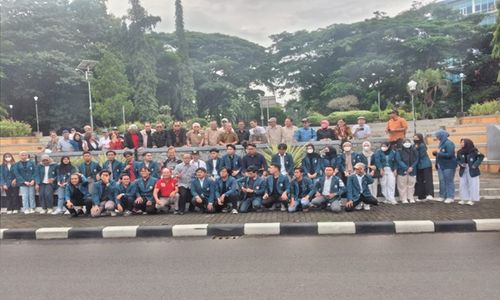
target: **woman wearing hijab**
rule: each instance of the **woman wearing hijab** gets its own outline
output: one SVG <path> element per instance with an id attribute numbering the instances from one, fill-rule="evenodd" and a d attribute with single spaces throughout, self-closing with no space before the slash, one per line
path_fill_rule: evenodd
<path id="1" fill-rule="evenodd" d="M 347 178 L 354 173 L 354 166 L 358 163 L 363 161 L 362 157 L 359 153 L 352 151 L 352 142 L 344 142 L 341 147 L 343 152 L 338 156 L 338 168 L 339 176 L 346 186 L 347 182 Z"/>
<path id="2" fill-rule="evenodd" d="M 57 194 L 58 198 L 57 205 L 57 209 L 51 214 L 55 215 L 62 214 L 64 210 L 64 206 L 65 190 L 67 184 L 69 183 L 71 174 L 75 173 L 77 170 L 71 163 L 69 156 L 63 156 L 60 161 L 60 163 L 56 170 L 57 186 L 58 184 Z"/>
<path id="3" fill-rule="evenodd" d="M 14 158 L 11 153 L 4 153 L 2 163 L 0 166 L 0 187 L 5 193 L 7 197 L 1 197 L 1 199 L 6 201 L 7 214 L 18 214 L 20 207 L 19 186 L 17 185 L 16 178 L 14 172 L 14 168 L 15 162 Z"/>
<path id="4" fill-rule="evenodd" d="M 395 171 L 397 166 L 395 150 L 394 152 L 390 147 L 390 142 L 382 142 L 380 149 L 377 150 L 374 155 L 375 164 L 381 176 L 380 181 L 382 193 L 385 198 L 384 202 L 389 204 L 396 205 L 397 203 L 395 199 L 395 186 L 396 182 Z"/>
<path id="5" fill-rule="evenodd" d="M 433 154 L 436 158 L 436 168 L 438 169 L 439 185 L 439 190 L 440 198 L 434 199 L 437 201 L 444 201 L 444 203 L 449 204 L 454 202 L 455 189 L 454 180 L 457 164 L 455 152 L 455 145 L 452 141 L 448 139 L 449 135 L 445 130 L 439 129 L 435 134 L 436 138 L 440 141 L 438 151 L 433 151 Z"/>
<path id="6" fill-rule="evenodd" d="M 434 194 L 434 190 L 432 168 L 432 163 L 428 155 L 427 150 L 428 149 L 422 134 L 418 133 L 413 137 L 414 143 L 419 155 L 417 164 L 416 183 L 415 188 L 417 197 L 418 197 L 417 201 L 421 201 L 424 202 L 428 200 L 433 200 Z"/>
<path id="7" fill-rule="evenodd" d="M 474 145 L 473 141 L 469 139 L 461 139 L 461 148 L 457 153 L 457 160 L 460 167 L 459 171 L 460 181 L 460 196 L 461 200 L 458 204 L 465 205 L 463 204 L 472 205 L 480 200 L 480 179 L 479 181 L 480 171 L 479 167 L 484 159 L 484 155 L 480 153 L 478 149 Z"/>
<path id="8" fill-rule="evenodd" d="M 322 159 L 319 154 L 315 152 L 315 148 L 313 144 L 306 144 L 306 154 L 303 159 L 301 164 L 305 175 L 310 179 L 314 181 L 320 177 L 322 173 L 321 171 L 322 167 Z"/>
<path id="9" fill-rule="evenodd" d="M 375 165 L 374 154 L 371 147 L 371 143 L 369 141 L 365 141 L 362 144 L 362 148 L 361 157 L 363 164 L 365 164 L 366 168 L 365 172 L 373 178 L 374 182 L 369 185 L 369 189 L 373 197 L 377 198 L 378 192 L 378 187 L 380 179 L 380 173 L 377 169 Z"/>
<path id="10" fill-rule="evenodd" d="M 323 170 L 328 166 L 332 166 L 335 169 L 339 170 L 339 158 L 337 154 L 337 151 L 334 146 L 326 146 L 321 152 L 322 156 L 321 169 L 323 174 Z"/>
<path id="11" fill-rule="evenodd" d="M 415 189 L 416 177 L 416 173 L 418 161 L 418 152 L 409 139 L 404 139 L 402 145 L 403 147 L 396 152 L 396 160 L 398 165 L 397 170 L 397 186 L 401 203 L 405 204 L 410 203 L 415 203 L 414 197 Z"/>

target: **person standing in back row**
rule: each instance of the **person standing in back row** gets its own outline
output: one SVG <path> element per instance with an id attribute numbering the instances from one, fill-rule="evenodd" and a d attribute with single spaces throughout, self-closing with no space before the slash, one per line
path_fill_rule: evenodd
<path id="1" fill-rule="evenodd" d="M 434 190 L 432 168 L 432 163 L 427 152 L 427 146 L 424 139 L 423 134 L 417 133 L 413 138 L 417 150 L 419 155 L 417 167 L 416 183 L 415 187 L 417 199 L 418 202 L 423 202 L 434 199 Z"/>
<path id="2" fill-rule="evenodd" d="M 461 148 L 457 153 L 457 157 L 460 168 L 459 172 L 460 178 L 460 196 L 461 200 L 458 204 L 463 205 L 465 204 L 470 205 L 474 205 L 474 202 L 479 202 L 480 198 L 480 168 L 479 170 L 480 165 L 484 159 L 484 155 L 480 153 L 478 149 L 475 146 L 471 139 L 461 139 Z"/>
<path id="3" fill-rule="evenodd" d="M 445 130 L 441 129 L 435 133 L 435 135 L 439 141 L 439 147 L 438 151 L 433 151 L 433 154 L 436 158 L 436 168 L 438 169 L 439 183 L 439 190 L 440 198 L 434 199 L 437 201 L 444 201 L 444 203 L 449 204 L 454 203 L 455 189 L 454 180 L 457 164 L 455 152 L 455 145 L 452 141 L 448 139 L 449 135 Z"/>
<path id="4" fill-rule="evenodd" d="M 386 129 L 391 148 L 394 150 L 397 148 L 401 148 L 402 140 L 405 138 L 408 127 L 407 123 L 405 119 L 399 116 L 399 112 L 396 110 L 390 111 L 390 118 L 387 124 Z"/>
<path id="5" fill-rule="evenodd" d="M 310 123 L 308 119 L 304 118 L 303 120 L 302 118 L 302 123 L 303 127 L 297 130 L 294 137 L 297 142 L 305 142 L 316 141 L 317 137 L 316 132 L 313 128 L 310 127 Z"/>

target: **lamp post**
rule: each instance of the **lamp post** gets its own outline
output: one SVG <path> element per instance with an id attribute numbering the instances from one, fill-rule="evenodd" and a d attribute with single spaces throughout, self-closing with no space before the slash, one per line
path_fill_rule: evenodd
<path id="1" fill-rule="evenodd" d="M 13 116 L 13 107 L 14 107 L 11 103 L 9 106 L 11 119 L 13 120 L 14 119 Z"/>
<path id="2" fill-rule="evenodd" d="M 416 126 L 416 116 L 414 100 L 414 95 L 416 90 L 417 84 L 417 82 L 413 80 L 412 80 L 407 84 L 411 97 L 412 108 L 413 120 L 414 129 L 414 133 L 415 135 L 417 131 Z"/>
<path id="3" fill-rule="evenodd" d="M 37 102 L 38 104 L 38 97 L 36 96 L 34 96 L 35 106 L 36 117 L 37 129 L 37 133 L 39 133 L 40 132 L 39 123 L 38 105 Z"/>
<path id="4" fill-rule="evenodd" d="M 93 117 L 92 99 L 90 78 L 92 74 L 92 70 L 98 62 L 93 60 L 82 60 L 78 66 L 77 65 L 76 71 L 81 71 L 85 76 L 85 80 L 87 81 L 88 89 L 89 106 L 90 120 L 90 124 L 91 128 L 94 128 Z"/>
<path id="5" fill-rule="evenodd" d="M 464 108 L 463 87 L 463 82 L 465 78 L 466 77 L 464 73 L 461 73 L 459 74 L 461 86 L 461 116 L 464 116 Z"/>

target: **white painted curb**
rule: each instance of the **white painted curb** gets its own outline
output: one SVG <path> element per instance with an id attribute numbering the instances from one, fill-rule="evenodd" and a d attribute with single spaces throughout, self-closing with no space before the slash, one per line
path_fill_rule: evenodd
<path id="1" fill-rule="evenodd" d="M 280 223 L 245 223 L 244 226 L 244 235 L 279 235 L 280 233 Z"/>
<path id="2" fill-rule="evenodd" d="M 140 226 L 111 226 L 107 227 L 103 227 L 102 234 L 103 238 L 125 238 L 136 237 L 136 233 L 137 229 Z"/>
<path id="3" fill-rule="evenodd" d="M 68 231 L 72 228 L 70 227 L 52 227 L 50 228 L 41 228 L 37 229 L 35 233 L 36 235 L 36 239 L 38 240 L 63 239 L 67 239 L 68 237 Z"/>
<path id="4" fill-rule="evenodd" d="M 318 234 L 322 235 L 323 234 L 355 234 L 356 232 L 355 223 L 353 222 L 318 222 Z"/>
<path id="5" fill-rule="evenodd" d="M 3 239 L 3 236 L 4 232 L 8 229 L 0 229 L 0 240 Z"/>
<path id="6" fill-rule="evenodd" d="M 192 225 L 174 225 L 172 228 L 172 236 L 176 237 L 189 236 L 207 236 L 207 230 L 208 224 L 194 224 Z"/>
<path id="7" fill-rule="evenodd" d="M 476 231 L 496 231 L 500 230 L 500 219 L 476 219 L 472 220 L 476 223 Z"/>
<path id="8" fill-rule="evenodd" d="M 435 231 L 435 227 L 433 222 L 429 220 L 430 221 L 418 221 L 414 220 L 412 221 L 393 221 L 395 225 L 395 232 L 398 233 L 416 233 L 433 232 Z"/>

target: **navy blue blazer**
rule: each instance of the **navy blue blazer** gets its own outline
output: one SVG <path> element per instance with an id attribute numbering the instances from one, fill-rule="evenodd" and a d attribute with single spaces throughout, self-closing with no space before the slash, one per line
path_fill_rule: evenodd
<path id="1" fill-rule="evenodd" d="M 455 145 L 451 140 L 447 139 L 439 143 L 439 149 L 437 153 L 436 159 L 436 163 L 439 169 L 455 169 L 457 165 L 457 162 L 455 152 Z"/>
<path id="2" fill-rule="evenodd" d="M 291 185 L 291 192 L 292 196 L 296 201 L 306 196 L 313 197 L 315 193 L 315 190 L 314 185 L 312 180 L 305 176 L 304 175 L 302 179 L 299 183 L 296 179 L 292 180 Z"/>
<path id="3" fill-rule="evenodd" d="M 260 177 L 255 177 L 255 181 L 251 182 L 249 177 L 243 177 L 238 181 L 241 188 L 249 188 L 253 190 L 254 190 L 254 192 L 253 196 L 256 197 L 262 197 L 264 194 L 266 189 L 265 186 L 266 185 L 264 180 Z M 249 195 L 247 194 L 249 193 L 243 193 L 243 201 L 247 199 Z"/>
<path id="4" fill-rule="evenodd" d="M 126 201 L 131 201 L 135 200 L 136 190 L 136 186 L 134 182 L 130 182 L 130 183 L 126 188 L 124 185 L 120 184 L 117 181 L 115 189 L 115 201 L 117 204 L 124 205 L 125 200 Z M 121 199 L 116 198 L 121 194 L 125 194 L 124 195 Z"/>
<path id="5" fill-rule="evenodd" d="M 105 185 L 100 179 L 99 181 L 94 184 L 94 187 L 92 193 L 92 198 L 94 205 L 99 205 L 101 201 L 101 198 L 104 191 Z M 117 187 L 115 182 L 111 180 L 108 184 L 109 190 L 109 200 L 114 201 L 115 201 L 116 204 L 116 189 Z"/>
<path id="6" fill-rule="evenodd" d="M 90 176 L 93 180 L 96 180 L 96 176 L 98 175 L 101 170 L 101 166 L 95 161 L 91 161 L 90 164 Z M 88 178 L 87 174 L 85 174 L 85 162 L 83 162 L 78 168 L 78 172 L 86 176 L 87 177 Z"/>
<path id="7" fill-rule="evenodd" d="M 226 181 L 226 186 L 227 190 L 224 194 L 223 191 L 223 182 L 222 178 L 219 177 L 215 182 L 215 197 L 218 198 L 223 194 L 227 197 L 228 196 L 238 196 L 238 187 L 237 182 L 235 178 L 231 176 L 230 175 Z"/>
<path id="8" fill-rule="evenodd" d="M 149 170 L 151 171 L 150 175 L 153 177 L 158 178 L 160 174 L 161 168 L 157 161 L 151 161 L 149 164 Z M 136 178 L 140 178 L 140 169 L 145 166 L 145 165 L 144 161 L 138 161 L 140 162 L 135 162 L 135 164 L 134 165 Z"/>
<path id="9" fill-rule="evenodd" d="M 411 163 L 413 159 L 413 164 L 409 165 L 408 166 L 409 162 L 405 162 L 402 157 L 401 152 L 405 150 L 398 150 L 396 153 L 396 159 L 398 166 L 397 171 L 398 175 L 402 176 L 407 175 L 416 176 L 417 171 L 416 173 L 419 158 L 419 154 L 416 148 L 412 147 L 411 149 L 410 147 L 410 161 Z M 412 167 L 413 170 L 410 174 L 406 174 L 409 167 Z"/>
<path id="10" fill-rule="evenodd" d="M 214 175 L 212 174 L 214 170 L 213 169 L 213 161 L 210 157 L 210 159 L 205 161 L 207 169 L 207 174 L 210 176 Z M 222 160 L 221 158 L 217 158 L 216 167 L 216 171 L 218 175 L 223 166 L 222 164 Z"/>
<path id="11" fill-rule="evenodd" d="M 197 178 L 193 179 L 191 183 L 191 193 L 193 198 L 199 196 L 203 199 L 209 203 L 213 203 L 215 199 L 215 181 L 211 180 L 208 176 L 204 178 L 203 188 L 201 187 L 200 180 Z"/>
<path id="12" fill-rule="evenodd" d="M 38 179 L 38 175 L 37 168 L 34 162 L 30 160 L 26 162 L 20 161 L 16 162 L 14 166 L 13 167 L 13 171 L 15 175 L 16 179 L 17 186 L 25 186 L 24 182 L 29 182 L 33 180 L 37 181 Z"/>
<path id="13" fill-rule="evenodd" d="M 356 174 L 353 174 L 348 177 L 347 182 L 347 199 L 355 202 L 359 200 L 361 194 L 365 196 L 366 197 L 372 197 L 371 193 L 369 189 L 368 185 L 373 183 L 373 179 L 370 175 L 366 174 L 363 176 L 362 181 L 362 186 L 360 186 Z"/>
<path id="14" fill-rule="evenodd" d="M 471 177 L 476 177 L 480 175 L 480 171 L 479 167 L 482 162 L 484 159 L 484 155 L 479 152 L 480 151 L 475 151 L 466 156 L 467 155 L 461 154 L 457 155 L 458 162 L 460 166 L 459 173 L 460 177 L 464 176 L 465 168 L 465 167 L 461 165 L 466 164 L 467 164 L 469 168 L 469 173 Z"/>
<path id="15" fill-rule="evenodd" d="M 336 176 L 332 176 L 332 181 L 330 187 L 330 193 L 335 193 L 335 199 L 338 200 L 340 199 L 345 190 L 345 186 L 341 179 L 340 178 Z M 318 192 L 322 195 L 323 189 L 325 184 L 326 176 L 322 176 L 315 184 L 315 193 Z"/>
<path id="16" fill-rule="evenodd" d="M 285 175 L 280 174 L 278 177 L 277 183 L 278 187 L 277 186 L 277 191 L 280 195 L 284 192 L 287 192 L 288 195 L 290 195 L 290 185 L 288 177 Z M 274 187 L 273 186 L 273 177 L 274 176 L 270 175 L 266 177 L 266 183 L 265 190 L 268 195 L 271 195 Z"/>
<path id="17" fill-rule="evenodd" d="M 303 158 L 302 163 L 302 168 L 305 174 L 318 174 L 318 177 L 321 173 L 322 165 L 323 163 L 323 159 L 319 156 L 313 156 L 312 158 L 307 155 Z"/>
<path id="18" fill-rule="evenodd" d="M 140 197 L 147 201 L 154 201 L 153 194 L 153 192 L 157 178 L 150 176 L 145 182 L 142 177 L 139 177 L 134 183 L 134 184 L 136 188 L 136 197 Z"/>
<path id="19" fill-rule="evenodd" d="M 294 161 L 292 155 L 288 153 L 285 153 L 284 160 L 285 164 L 285 168 L 289 176 L 293 176 L 294 170 Z M 277 164 L 281 166 L 280 158 L 279 154 L 276 154 L 272 156 L 271 162 Z"/>
<path id="20" fill-rule="evenodd" d="M 56 185 L 57 184 L 56 179 L 57 179 L 57 175 L 56 170 L 58 165 L 55 163 L 51 163 L 49 166 L 48 179 L 54 179 L 54 180 L 53 184 Z M 36 183 L 37 184 L 41 184 L 44 178 L 45 174 L 45 165 L 41 164 L 37 165 L 37 171 L 39 175 L 37 178 Z"/>
<path id="21" fill-rule="evenodd" d="M 343 153 L 337 156 L 338 160 L 338 168 L 339 172 L 344 172 L 346 168 L 346 161 L 345 154 Z M 364 161 L 364 160 L 361 154 L 356 152 L 352 152 L 351 154 L 351 158 L 352 166 L 354 167 L 355 164 L 359 163 Z"/>
<path id="22" fill-rule="evenodd" d="M 122 172 L 124 167 L 123 163 L 115 159 L 111 162 L 108 160 L 105 161 L 103 165 L 102 169 L 107 170 L 109 170 L 110 164 L 112 169 L 113 179 L 114 181 L 118 181 Z"/>
<path id="23" fill-rule="evenodd" d="M 88 182 L 85 176 L 81 176 L 81 182 L 75 186 L 74 186 L 70 183 L 65 186 L 64 193 L 64 201 L 71 200 L 71 195 L 72 195 L 75 188 L 76 188 L 84 195 L 84 199 L 91 199 L 91 196 L 88 189 Z"/>
<path id="24" fill-rule="evenodd" d="M 379 149 L 377 150 L 376 150 L 373 157 L 375 164 L 375 165 L 379 170 L 383 170 L 385 163 L 387 163 L 389 167 L 390 167 L 392 171 L 396 170 L 397 166 L 396 155 L 395 151 L 391 150 L 389 150 L 389 154 L 387 156 L 388 162 L 386 162 L 386 156 L 384 152 L 380 149 Z"/>
<path id="25" fill-rule="evenodd" d="M 2 164 L 1 166 L 0 164 L 0 185 L 5 185 L 10 188 L 12 186 L 12 182 L 15 178 L 16 179 L 14 172 L 14 165 L 11 165 L 10 171 L 7 166 L 7 165 Z"/>
<path id="26" fill-rule="evenodd" d="M 241 171 L 242 164 L 240 156 L 236 154 L 232 157 L 228 157 L 230 156 L 226 154 L 221 158 L 222 160 L 222 166 L 227 168 L 228 170 L 237 171 Z M 231 168 L 231 163 L 232 161 L 233 168 Z"/>

